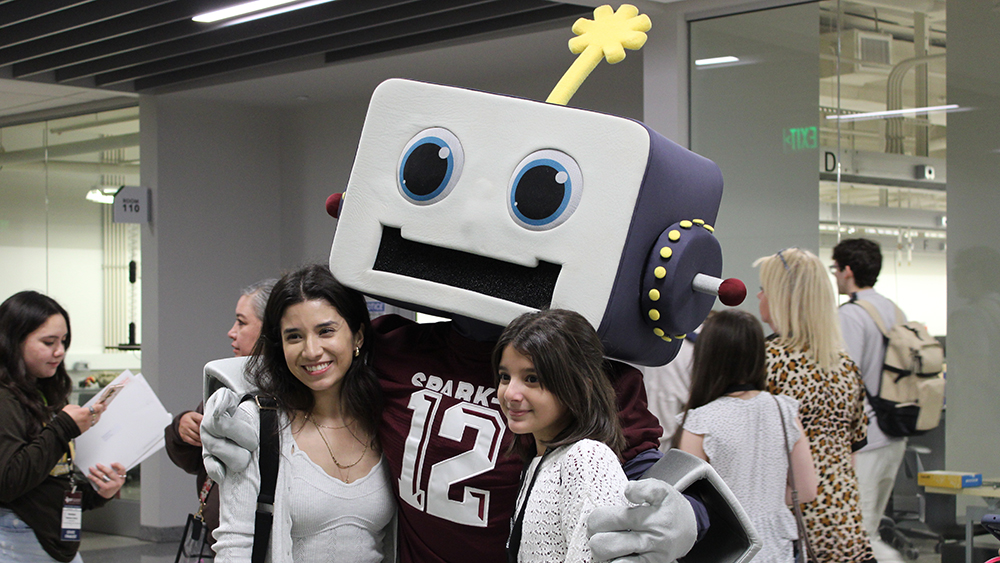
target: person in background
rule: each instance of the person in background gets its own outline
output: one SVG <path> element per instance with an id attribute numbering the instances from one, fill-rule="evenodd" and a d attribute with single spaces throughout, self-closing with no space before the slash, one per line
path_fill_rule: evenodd
<path id="1" fill-rule="evenodd" d="M 711 463 L 739 500 L 763 540 L 762 550 L 754 557 L 755 563 L 791 563 L 794 559 L 793 540 L 798 538 L 797 523 L 787 505 L 792 503 L 789 484 L 792 471 L 799 502 L 810 502 L 816 498 L 817 480 L 808 442 L 798 416 L 798 401 L 786 395 L 772 395 L 766 391 L 765 342 L 760 322 L 749 313 L 735 309 L 716 313 L 706 321 L 695 344 L 691 393 L 686 412 L 677 416 L 681 427 L 676 437 L 677 447 Z"/>
<path id="2" fill-rule="evenodd" d="M 523 474 L 508 543 L 508 560 L 524 563 L 557 561 L 588 562 L 594 560 L 588 541 L 587 520 L 596 506 L 627 505 L 624 493 L 627 479 L 621 465 L 620 452 L 625 444 L 615 405 L 615 394 L 608 375 L 603 346 L 595 330 L 582 315 L 568 310 L 551 309 L 521 315 L 510 323 L 500 337 L 491 356 L 497 382 L 497 395 L 509 428 L 517 436 L 510 447 L 529 464 Z"/>
<path id="3" fill-rule="evenodd" d="M 382 414 L 382 391 L 371 363 L 372 328 L 364 296 L 340 284 L 325 265 L 307 266 L 285 275 L 274 286 L 266 306 L 260 335 L 247 365 L 249 379 L 262 396 L 274 399 L 278 410 L 279 455 L 273 506 L 274 519 L 267 559 L 270 563 L 340 561 L 367 563 L 395 560 L 395 496 L 389 470 L 376 436 Z M 261 448 L 257 448 L 249 465 L 242 471 L 229 471 L 220 486 L 221 518 L 214 537 L 217 563 L 244 562 L 251 560 L 261 480 L 259 462 Z M 260 428 L 258 402 L 249 400 L 241 402 L 235 415 Z"/>
<path id="4" fill-rule="evenodd" d="M 839 307 L 838 313 L 848 353 L 857 365 L 869 394 L 877 395 L 879 391 L 886 348 L 884 337 L 868 312 L 855 302 L 861 300 L 871 303 L 881 316 L 883 326 L 888 328 L 897 324 L 895 303 L 873 290 L 882 266 L 882 254 L 879 244 L 867 239 L 844 239 L 834 247 L 832 271 L 840 294 L 850 296 L 850 301 Z M 896 477 L 904 456 L 907 442 L 906 437 L 890 437 L 880 429 L 874 410 L 866 400 L 866 413 L 869 421 L 867 445 L 856 453 L 855 463 L 859 487 L 864 526 L 872 545 L 875 557 L 882 563 L 903 562 L 902 555 L 879 538 L 878 529 L 894 486 Z"/>
<path id="5" fill-rule="evenodd" d="M 6 299 L 0 306 L 0 560 L 6 563 L 55 561 L 80 563 L 79 540 L 63 539 L 64 505 L 69 493 L 79 494 L 82 510 L 101 507 L 118 493 L 125 480 L 126 467 L 118 463 L 90 467 L 87 478 L 93 486 L 84 483 L 73 471 L 73 439 L 97 424 L 105 405 L 99 403 L 89 409 L 67 403 L 72 385 L 63 360 L 71 340 L 69 315 L 54 299 L 33 291 L 22 291 Z M 73 535 L 80 537 L 78 524 Z"/>
<path id="6" fill-rule="evenodd" d="M 816 500 L 802 505 L 810 542 L 820 563 L 866 562 L 874 560 L 868 536 L 863 527 L 856 474 L 852 461 L 854 452 L 864 446 L 867 432 L 867 420 L 864 414 L 864 389 L 858 369 L 845 352 L 836 310 L 835 296 L 824 265 L 815 254 L 803 249 L 791 248 L 757 260 L 753 264 L 760 267 L 761 290 L 758 294 L 761 319 L 770 326 L 775 335 L 767 343 L 768 392 L 790 396 L 799 402 L 801 421 L 810 443 L 819 481 Z"/>
<path id="7" fill-rule="evenodd" d="M 649 411 L 657 417 L 663 429 L 663 433 L 660 439 L 660 450 L 665 454 L 674 446 L 673 439 L 678 427 L 677 415 L 683 413 L 691 393 L 691 374 L 695 343 L 702 327 L 700 326 L 696 330 L 686 334 L 674 359 L 665 365 L 657 367 L 638 367 L 643 373 L 643 381 L 646 391 Z M 709 318 L 716 312 L 709 311 Z"/>
<path id="8" fill-rule="evenodd" d="M 177 415 L 165 429 L 165 441 L 167 454 L 174 464 L 190 474 L 197 475 L 197 483 L 199 491 L 207 488 L 206 504 L 202 515 L 210 533 L 219 525 L 219 497 L 217 489 L 207 476 L 202 460 L 202 445 L 200 437 L 200 426 L 203 415 L 203 402 L 193 410 L 185 411 Z M 264 279 L 242 289 L 235 309 L 236 319 L 227 335 L 232 339 L 232 346 L 235 356 L 249 356 L 259 336 L 265 306 L 276 279 Z"/>

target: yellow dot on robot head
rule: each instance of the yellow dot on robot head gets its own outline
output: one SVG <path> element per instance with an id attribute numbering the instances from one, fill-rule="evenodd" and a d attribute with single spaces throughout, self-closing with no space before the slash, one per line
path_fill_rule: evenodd
<path id="1" fill-rule="evenodd" d="M 681 236 L 679 231 L 677 230 L 671 230 L 668 234 L 669 241 L 670 240 L 674 242 L 678 241 L 680 237 Z"/>
<path id="2" fill-rule="evenodd" d="M 663 330 L 659 328 L 655 328 L 654 327 L 653 332 L 656 336 L 661 337 L 665 334 Z"/>
<path id="3" fill-rule="evenodd" d="M 653 301 L 655 301 L 659 300 L 660 296 L 660 292 L 656 289 L 651 289 L 648 294 L 650 299 Z"/>
<path id="4" fill-rule="evenodd" d="M 700 225 L 704 225 L 705 223 L 705 221 L 701 219 L 694 219 L 691 221 L 695 224 Z"/>
<path id="5" fill-rule="evenodd" d="M 672 342 L 672 338 L 668 336 L 662 336 L 661 339 L 666 342 Z"/>
<path id="6" fill-rule="evenodd" d="M 713 232 L 714 234 L 714 228 L 710 225 L 707 224 L 703 225 L 703 227 L 710 232 Z"/>
<path id="7" fill-rule="evenodd" d="M 664 278 L 666 274 L 666 270 L 664 267 L 660 266 L 654 269 L 654 276 L 658 279 L 662 279 Z"/>
<path id="8" fill-rule="evenodd" d="M 686 334 L 678 334 L 680 335 L 676 335 L 673 337 L 679 340 L 684 339 L 686 336 Z"/>
<path id="9" fill-rule="evenodd" d="M 672 255 L 672 249 L 668 247 L 662 247 L 660 251 L 660 254 L 661 258 L 665 259 L 669 259 Z"/>
<path id="10" fill-rule="evenodd" d="M 654 309 L 650 309 L 648 315 L 651 320 L 655 321 L 659 320 L 660 316 L 660 314 L 658 310 Z"/>
<path id="11" fill-rule="evenodd" d="M 681 228 L 687 229 L 691 228 L 693 225 L 692 221 L 686 220 L 681 220 L 679 224 Z"/>

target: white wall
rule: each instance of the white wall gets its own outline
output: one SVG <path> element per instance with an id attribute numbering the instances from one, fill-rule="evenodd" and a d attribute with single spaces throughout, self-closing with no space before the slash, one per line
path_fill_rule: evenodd
<path id="1" fill-rule="evenodd" d="M 280 121 L 274 113 L 251 107 L 236 107 L 173 96 L 143 97 L 140 108 L 143 183 L 152 189 L 152 221 L 143 231 L 143 372 L 169 412 L 176 413 L 196 407 L 201 397 L 203 367 L 207 361 L 232 355 L 226 333 L 232 324 L 239 288 L 259 279 L 275 275 L 279 268 L 281 200 L 280 191 Z M 183 525 L 185 514 L 195 506 L 196 488 L 193 479 L 174 466 L 162 451 L 143 464 L 141 518 L 143 527 L 164 528 Z"/>
<path id="2" fill-rule="evenodd" d="M 281 214 L 282 236 L 282 266 L 288 268 L 311 262 L 327 263 L 337 221 L 326 213 L 324 204 L 329 195 L 345 191 L 367 108 L 367 99 L 355 99 L 287 112 L 283 121 L 281 149 L 283 203 Z"/>

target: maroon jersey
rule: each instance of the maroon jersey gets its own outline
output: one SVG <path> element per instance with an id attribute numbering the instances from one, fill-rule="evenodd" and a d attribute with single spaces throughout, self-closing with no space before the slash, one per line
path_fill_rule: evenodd
<path id="1" fill-rule="evenodd" d="M 519 484 L 522 461 L 506 453 L 513 434 L 508 430 L 499 406 L 490 360 L 494 342 L 473 341 L 460 336 L 449 323 L 419 324 L 390 314 L 374 320 L 374 367 L 382 383 L 385 405 L 379 434 L 383 451 L 389 463 L 399 500 L 399 551 L 402 563 L 466 562 L 475 559 L 477 563 L 505 563 L 505 545 Z M 660 430 L 655 418 L 645 408 L 645 397 L 639 371 L 627 367 L 619 370 L 614 379 L 627 381 L 620 405 L 635 412 L 622 415 L 629 443 L 626 457 L 657 446 Z"/>

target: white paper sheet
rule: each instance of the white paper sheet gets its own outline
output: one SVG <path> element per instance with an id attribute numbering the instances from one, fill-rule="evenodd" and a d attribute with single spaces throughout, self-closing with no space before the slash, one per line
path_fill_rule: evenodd
<path id="1" fill-rule="evenodd" d="M 75 465 L 87 475 L 89 468 L 99 463 L 109 467 L 112 462 L 118 462 L 130 470 L 164 446 L 164 428 L 171 423 L 172 418 L 141 374 L 133 375 L 128 369 L 108 385 L 127 383 L 101 416 L 97 424 L 75 439 L 76 445 Z M 90 406 L 98 400 L 102 393 L 100 393 L 83 406 Z"/>

